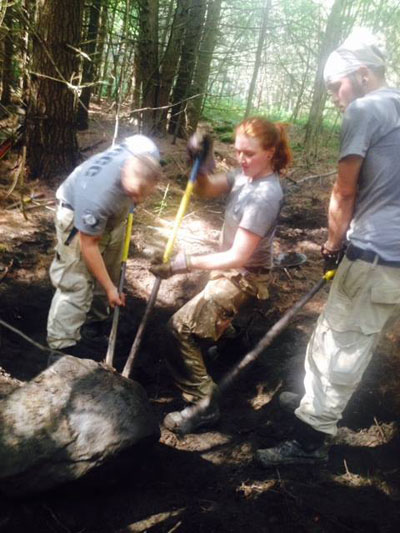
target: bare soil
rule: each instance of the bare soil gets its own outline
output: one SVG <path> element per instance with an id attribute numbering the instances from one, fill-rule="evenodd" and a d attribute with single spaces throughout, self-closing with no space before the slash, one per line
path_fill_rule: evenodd
<path id="1" fill-rule="evenodd" d="M 251 459 L 256 448 L 272 446 L 292 434 L 292 418 L 279 409 L 277 397 L 282 390 L 302 391 L 303 363 L 306 344 L 330 288 L 325 287 L 303 308 L 283 334 L 261 356 L 257 362 L 242 375 L 223 398 L 222 421 L 214 430 L 179 438 L 163 428 L 160 442 L 121 469 L 107 470 L 107 475 L 66 486 L 48 493 L 17 500 L 0 498 L 0 532 L 191 532 L 392 532 L 400 529 L 399 379 L 400 323 L 393 323 L 381 342 L 359 388 L 345 412 L 326 467 L 289 467 L 262 471 Z M 53 223 L 54 191 L 62 176 L 52 184 L 30 183 L 25 204 L 26 220 L 17 202 L 3 196 L 0 217 L 0 317 L 40 344 L 45 345 L 46 320 L 52 292 L 48 276 L 54 241 Z M 319 248 L 326 235 L 326 208 L 332 178 L 304 181 L 300 186 L 286 181 L 287 199 L 278 227 L 276 252 L 303 252 L 309 259 L 300 268 L 276 269 L 268 302 L 253 302 L 235 322 L 240 338 L 220 340 L 220 358 L 206 363 L 217 381 L 245 355 L 277 320 L 321 278 Z M 122 313 L 116 359 L 117 370 L 123 367 L 155 279 L 148 271 L 150 251 L 164 248 L 187 178 L 184 143 L 159 142 L 166 163 L 164 180 L 154 198 L 136 211 L 132 249 L 127 270 L 128 305 Z M 183 405 L 165 366 L 166 337 L 165 328 L 168 317 L 204 285 L 206 274 L 180 275 L 162 283 L 157 304 L 149 323 L 132 377 L 144 386 L 161 424 L 164 414 Z M 48 354 L 5 328 L 0 329 L 1 368 L 0 395 L 6 395 L 20 381 L 30 380 L 45 368 Z M 180 230 L 178 246 L 194 254 L 216 249 L 223 215 L 223 201 L 193 200 Z M 95 126 L 80 137 L 82 149 L 96 143 L 96 151 L 104 148 L 112 130 L 105 123 L 105 135 Z M 231 148 L 217 142 L 217 154 L 221 171 L 234 163 Z M 13 159 L 2 163 L 1 186 L 6 187 L 5 175 Z M 312 172 L 299 165 L 296 170 L 296 180 Z M 92 357 L 101 361 L 104 354 L 92 353 Z M 317 174 L 326 171 L 322 162 Z"/>

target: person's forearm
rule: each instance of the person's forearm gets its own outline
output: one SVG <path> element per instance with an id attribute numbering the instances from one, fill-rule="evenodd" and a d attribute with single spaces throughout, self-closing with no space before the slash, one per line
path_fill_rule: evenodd
<path id="1" fill-rule="evenodd" d="M 239 257 L 231 250 L 226 250 L 228 251 L 216 253 L 197 256 L 190 256 L 190 265 L 192 270 L 222 270 L 234 268 L 238 268 L 242 267 L 246 263 L 243 261 L 243 257 Z"/>
<path id="2" fill-rule="evenodd" d="M 102 286 L 106 293 L 112 289 L 114 285 L 107 271 L 104 261 L 97 243 L 89 241 L 90 242 L 85 242 L 85 244 L 81 246 L 81 250 L 83 258 L 87 267 L 99 283 Z"/>
<path id="3" fill-rule="evenodd" d="M 329 216 L 328 239 L 325 244 L 328 249 L 335 250 L 341 248 L 354 213 L 355 199 L 355 195 L 345 195 L 341 194 L 334 188 L 331 197 L 329 207 Z"/>

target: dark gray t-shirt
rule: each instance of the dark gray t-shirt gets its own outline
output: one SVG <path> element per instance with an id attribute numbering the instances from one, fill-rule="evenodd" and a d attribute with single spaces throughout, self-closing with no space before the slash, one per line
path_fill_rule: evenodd
<path id="1" fill-rule="evenodd" d="M 261 241 L 245 267 L 263 267 L 270 268 L 272 264 L 272 245 L 278 217 L 283 201 L 283 193 L 278 175 L 274 173 L 262 178 L 252 180 L 246 177 L 239 169 L 228 173 L 228 183 L 232 186 L 227 201 L 221 244 L 221 250 L 231 249 L 238 227 L 243 228 L 261 237 Z"/>
<path id="2" fill-rule="evenodd" d="M 124 143 L 112 147 L 101 153 L 94 155 L 75 169 L 61 185 L 56 192 L 56 197 L 71 205 L 74 211 L 74 224 L 77 229 L 87 234 L 95 236 L 100 235 L 106 230 L 114 228 L 126 218 L 132 203 L 129 197 L 125 194 L 121 184 L 121 171 L 126 161 L 135 154 L 148 154 L 158 158 L 159 154 L 155 144 L 148 138 L 142 135 L 134 135 L 126 139 Z"/>
<path id="3" fill-rule="evenodd" d="M 359 176 L 358 191 L 354 214 L 347 237 L 355 246 L 373 251 L 388 261 L 400 261 L 400 90 L 388 88 L 382 88 L 352 102 L 346 110 L 343 121 L 341 141 L 340 160 L 349 155 L 361 155 L 364 159 Z"/>

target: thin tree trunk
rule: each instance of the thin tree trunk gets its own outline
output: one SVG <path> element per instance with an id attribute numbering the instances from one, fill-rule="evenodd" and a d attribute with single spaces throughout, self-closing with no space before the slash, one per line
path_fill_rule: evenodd
<path id="1" fill-rule="evenodd" d="M 202 40 L 200 45 L 197 64 L 190 93 L 192 95 L 199 95 L 196 99 L 192 100 L 189 105 L 188 118 L 188 133 L 195 131 L 200 117 L 210 73 L 211 64 L 217 40 L 222 0 L 210 0 L 208 3 L 208 11 Z"/>
<path id="2" fill-rule="evenodd" d="M 142 115 L 142 122 L 143 132 L 148 134 L 154 131 L 156 119 L 156 113 L 153 108 L 157 106 L 158 100 L 159 73 L 158 54 L 158 0 L 140 0 L 139 5 L 139 39 L 138 46 L 140 73 L 140 77 L 142 84 L 141 91 L 142 103 L 142 107 L 150 109 L 144 111 Z"/>
<path id="3" fill-rule="evenodd" d="M 192 0 L 181 54 L 179 70 L 172 97 L 173 106 L 171 112 L 172 113 L 169 128 L 169 132 L 181 137 L 186 136 L 186 126 L 181 113 L 185 110 L 186 105 L 185 100 L 189 92 L 193 77 L 199 45 L 203 29 L 206 6 L 204 0 Z"/>
<path id="4" fill-rule="evenodd" d="M 324 67 L 330 53 L 338 46 L 342 27 L 343 19 L 342 14 L 346 3 L 350 0 L 335 0 L 328 18 L 324 35 L 319 51 L 317 71 L 314 83 L 313 98 L 306 128 L 304 143 L 304 150 L 307 158 L 314 157 L 316 152 L 316 141 L 320 133 L 322 122 L 323 112 L 326 100 L 326 91 L 323 76 Z"/>
<path id="5" fill-rule="evenodd" d="M 96 50 L 96 43 L 99 26 L 99 21 L 101 5 L 102 0 L 92 0 L 90 7 L 88 30 L 86 38 L 87 43 L 83 50 L 90 57 L 84 60 L 82 76 L 82 84 L 89 84 L 93 82 L 96 74 L 94 57 Z M 85 130 L 89 128 L 89 107 L 92 90 L 92 86 L 83 87 L 80 98 L 80 104 L 78 107 L 77 119 L 78 129 Z"/>
<path id="6" fill-rule="evenodd" d="M 174 16 L 169 39 L 163 58 L 161 65 L 159 97 L 159 106 L 162 107 L 168 105 L 171 89 L 176 72 L 182 47 L 185 27 L 187 22 L 190 2 L 187 0 L 178 0 Z M 163 134 L 166 130 L 166 126 L 168 109 L 159 110 L 157 124 L 157 129 Z"/>
<path id="7" fill-rule="evenodd" d="M 255 61 L 252 78 L 250 84 L 245 113 L 245 117 L 249 116 L 251 112 L 253 104 L 252 105 L 255 89 L 256 83 L 261 62 L 261 57 L 263 49 L 265 38 L 267 25 L 269 17 L 269 12 L 271 8 L 271 0 L 266 0 L 265 4 L 263 8 L 262 17 L 262 23 L 259 35 Z"/>
<path id="8" fill-rule="evenodd" d="M 3 57 L 2 87 L 1 100 L 1 104 L 5 106 L 9 105 L 11 101 L 12 87 L 14 82 L 13 69 L 13 56 L 14 52 L 13 37 L 14 16 L 11 4 L 6 10 L 3 22 L 5 29 Z"/>

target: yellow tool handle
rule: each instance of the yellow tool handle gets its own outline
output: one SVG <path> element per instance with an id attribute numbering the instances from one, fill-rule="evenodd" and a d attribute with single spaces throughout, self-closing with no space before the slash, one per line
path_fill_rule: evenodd
<path id="1" fill-rule="evenodd" d="M 121 262 L 126 262 L 128 258 L 132 230 L 133 220 L 133 212 L 129 212 L 127 223 L 126 227 L 124 244 Z"/>
<path id="2" fill-rule="evenodd" d="M 323 278 L 324 279 L 327 281 L 331 281 L 334 277 L 336 273 L 336 269 L 334 270 L 330 270 L 324 273 Z"/>
<path id="3" fill-rule="evenodd" d="M 184 194 L 182 197 L 180 205 L 177 213 L 172 231 L 167 242 L 163 257 L 163 263 L 168 262 L 171 256 L 179 227 L 187 209 L 194 186 L 194 182 L 188 181 Z"/>

